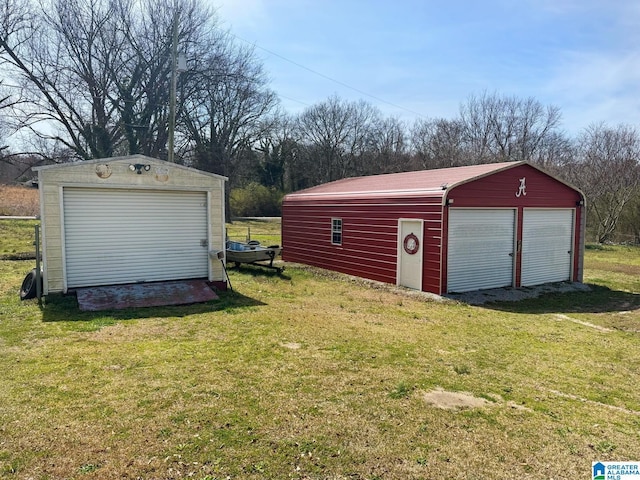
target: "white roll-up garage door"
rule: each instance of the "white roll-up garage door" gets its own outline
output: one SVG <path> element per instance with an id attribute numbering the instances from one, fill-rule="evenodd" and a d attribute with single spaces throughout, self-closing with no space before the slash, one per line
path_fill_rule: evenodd
<path id="1" fill-rule="evenodd" d="M 509 286 L 513 285 L 515 210 L 511 209 L 453 209 L 449 211 L 447 271 L 447 292 L 461 292 Z"/>
<path id="2" fill-rule="evenodd" d="M 521 286 L 530 286 L 554 282 L 567 281 L 571 279 L 572 252 L 574 218 L 572 209 L 524 209 L 523 214 L 522 272 L 521 277 Z"/>
<path id="3" fill-rule="evenodd" d="M 67 288 L 192 278 L 203 278 L 208 276 L 208 252 L 207 199 L 206 192 L 108 189 L 63 188 L 64 246 Z"/>

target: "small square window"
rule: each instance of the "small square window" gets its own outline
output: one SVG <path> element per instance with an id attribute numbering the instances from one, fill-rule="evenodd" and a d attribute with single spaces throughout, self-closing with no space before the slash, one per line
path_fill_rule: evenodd
<path id="1" fill-rule="evenodd" d="M 332 221 L 332 244 L 337 245 L 342 245 L 342 219 L 338 219 L 334 218 Z"/>

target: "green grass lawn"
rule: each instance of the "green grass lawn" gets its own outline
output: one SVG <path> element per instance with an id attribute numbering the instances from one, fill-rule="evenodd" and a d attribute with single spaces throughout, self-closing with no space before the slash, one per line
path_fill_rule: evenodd
<path id="1" fill-rule="evenodd" d="M 39 224 L 39 221 L 33 220 L 10 220 L 0 219 L 0 259 L 6 257 L 15 256 L 19 254 L 30 253 L 35 254 L 35 248 L 34 244 L 35 236 L 35 225 Z"/>
<path id="2" fill-rule="evenodd" d="M 498 478 L 565 479 L 590 478 L 591 461 L 640 461 L 640 287 L 639 283 L 640 249 L 623 247 L 587 248 L 585 279 L 592 291 L 552 295 L 520 302 L 471 306 L 462 303 L 434 301 L 415 293 L 293 264 L 281 276 L 249 267 L 230 271 L 234 291 L 221 294 L 221 300 L 199 305 L 102 312 L 79 312 L 74 297 L 50 296 L 41 308 L 36 301 L 19 302 L 17 291 L 24 275 L 33 267 L 33 261 L 0 261 L 0 407 L 0 478 L 17 479 L 371 479 Z M 486 401 L 483 407 L 444 409 L 427 402 L 427 393 L 439 389 Z M 277 224 L 251 223 L 251 236 L 267 243 L 279 243 Z M 242 232 L 248 226 L 238 222 L 228 226 Z"/>
<path id="3" fill-rule="evenodd" d="M 227 236 L 230 240 L 239 241 L 257 240 L 264 245 L 273 245 L 281 243 L 281 223 L 280 219 L 267 220 L 255 219 L 250 220 L 235 221 L 226 225 Z"/>

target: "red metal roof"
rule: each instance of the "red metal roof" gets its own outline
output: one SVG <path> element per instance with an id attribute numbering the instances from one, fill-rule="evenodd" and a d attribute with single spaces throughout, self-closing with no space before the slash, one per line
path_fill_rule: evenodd
<path id="1" fill-rule="evenodd" d="M 292 200 L 296 197 L 335 196 L 390 195 L 395 196 L 410 195 L 423 192 L 438 196 L 442 196 L 448 188 L 506 169 L 520 165 L 526 162 L 505 162 L 499 163 L 477 165 L 418 171 L 347 178 L 316 186 L 287 195 L 287 199 Z"/>

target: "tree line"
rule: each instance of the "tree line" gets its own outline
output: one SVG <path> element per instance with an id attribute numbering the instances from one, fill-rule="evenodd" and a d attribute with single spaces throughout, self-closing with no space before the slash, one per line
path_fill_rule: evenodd
<path id="1" fill-rule="evenodd" d="M 363 100 L 350 102 L 335 95 L 294 115 L 284 112 L 253 49 L 241 43 L 221 26 L 214 10 L 201 0 L 3 0 L 0 8 L 0 155 L 3 165 L 26 171 L 35 163 L 56 163 L 139 153 L 167 159 L 172 69 L 173 29 L 177 25 L 178 50 L 187 58 L 187 69 L 178 76 L 176 101 L 175 160 L 180 163 L 228 177 L 229 207 L 232 214 L 279 214 L 279 200 L 285 193 L 346 177 L 507 161 L 528 161 L 583 190 L 587 198 L 589 238 L 601 242 L 620 240 L 640 242 L 640 133 L 631 125 L 594 124 L 572 138 L 563 131 L 559 107 L 543 105 L 535 99 L 483 92 L 464 99 L 455 118 L 420 118 L 410 124 L 384 115 L 377 107 Z"/>

